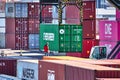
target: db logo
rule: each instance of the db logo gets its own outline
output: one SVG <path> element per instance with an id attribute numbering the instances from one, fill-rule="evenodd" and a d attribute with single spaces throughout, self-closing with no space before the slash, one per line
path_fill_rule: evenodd
<path id="1" fill-rule="evenodd" d="M 51 70 L 48 70 L 48 79 L 46 80 L 55 80 L 55 71 Z"/>
<path id="2" fill-rule="evenodd" d="M 111 24 L 105 24 L 105 34 L 110 34 L 111 35 L 112 34 L 111 30 L 112 30 L 111 26 L 113 25 Z"/>

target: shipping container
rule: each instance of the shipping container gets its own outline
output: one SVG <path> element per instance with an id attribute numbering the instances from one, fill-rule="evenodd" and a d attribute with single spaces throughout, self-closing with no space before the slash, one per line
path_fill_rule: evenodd
<path id="1" fill-rule="evenodd" d="M 99 28 L 100 32 L 99 30 L 100 40 L 113 41 L 119 41 L 120 39 L 120 30 L 119 32 L 120 26 L 119 27 L 120 23 L 119 21 L 113 21 L 104 20 L 100 21 L 100 22 L 99 26 L 100 24 Z"/>
<path id="2" fill-rule="evenodd" d="M 6 21 L 5 23 L 5 18 L 0 18 L 0 28 L 3 27 L 5 28 L 6 24 L 5 26 Z"/>
<path id="3" fill-rule="evenodd" d="M 5 37 L 5 42 L 6 40 L 5 45 L 6 48 L 15 49 L 15 34 L 6 34 Z"/>
<path id="4" fill-rule="evenodd" d="M 39 19 L 38 19 L 30 18 L 32 19 L 28 19 L 28 22 L 29 34 L 32 34 L 39 33 L 39 23 L 40 25 Z"/>
<path id="5" fill-rule="evenodd" d="M 49 47 L 51 51 L 67 52 L 80 52 L 82 49 L 82 27 L 79 25 L 63 25 L 59 26 L 59 29 L 57 23 L 56 25 L 54 24 L 41 24 L 40 27 L 40 48 L 42 51 L 45 44 L 47 43 L 45 42 L 49 42 Z"/>
<path id="6" fill-rule="evenodd" d="M 58 8 L 56 6 L 52 6 L 52 18 L 54 19 L 58 19 Z M 66 11 L 65 13 L 66 9 L 67 8 L 63 8 L 62 11 L 62 19 L 66 19 Z"/>
<path id="7" fill-rule="evenodd" d="M 28 19 L 26 18 L 15 18 L 15 32 L 18 34 L 27 34 L 28 32 Z"/>
<path id="8" fill-rule="evenodd" d="M 15 18 L 6 18 L 6 33 L 9 34 L 15 34 Z"/>
<path id="9" fill-rule="evenodd" d="M 39 49 L 39 34 L 29 34 L 29 49 Z"/>
<path id="10" fill-rule="evenodd" d="M 110 53 L 117 43 L 116 41 L 100 41 L 100 46 L 106 46 L 107 50 L 107 55 Z M 118 52 L 118 56 L 119 54 L 120 52 Z M 117 56 L 116 57 L 117 59 Z"/>
<path id="11" fill-rule="evenodd" d="M 0 28 L 0 33 L 6 33 L 5 28 Z"/>
<path id="12" fill-rule="evenodd" d="M 0 80 L 20 80 L 20 79 L 14 76 L 7 75 L 3 74 L 0 74 Z"/>
<path id="13" fill-rule="evenodd" d="M 56 24 L 40 24 L 40 40 L 39 38 L 40 42 L 39 40 L 40 44 L 40 50 L 43 50 L 44 45 L 48 42 L 49 42 L 49 49 L 52 51 L 58 51 L 59 49 L 59 32 L 58 25 Z M 54 45 L 53 46 L 53 44 L 54 44 Z"/>
<path id="14" fill-rule="evenodd" d="M 0 0 L 0 17 L 5 17 L 5 2 L 1 2 Z"/>
<path id="15" fill-rule="evenodd" d="M 6 7 L 5 12 L 6 10 L 5 15 L 7 18 L 10 17 L 14 18 L 15 16 L 15 5 L 16 4 L 12 3 L 8 2 L 10 3 L 6 3 Z"/>
<path id="16" fill-rule="evenodd" d="M 81 56 L 87 58 L 89 57 L 91 50 L 92 47 L 95 46 L 99 45 L 99 40 L 93 39 L 83 39 L 82 54 Z"/>
<path id="17" fill-rule="evenodd" d="M 17 63 L 17 77 L 21 79 L 22 80 L 39 80 L 38 77 L 38 73 L 39 75 L 38 70 L 38 60 L 18 60 Z"/>
<path id="18" fill-rule="evenodd" d="M 120 19 L 120 10 L 118 9 L 116 9 L 116 20 L 119 21 Z"/>
<path id="19" fill-rule="evenodd" d="M 119 73 L 120 75 L 120 70 L 116 68 L 115 70 L 115 68 L 111 68 L 97 65 L 86 64 L 84 63 L 72 61 L 58 60 L 41 60 L 43 61 L 39 61 L 39 80 L 48 80 L 46 79 L 55 80 L 95 80 L 97 78 L 118 78 L 120 77 Z M 50 66 L 47 66 L 48 65 Z M 63 74 L 60 74 L 61 73 Z"/>
<path id="20" fill-rule="evenodd" d="M 96 9 L 95 0 L 91 0 L 93 1 L 83 1 L 83 19 L 96 19 Z"/>
<path id="21" fill-rule="evenodd" d="M 28 4 L 26 3 L 15 3 L 15 17 L 20 18 L 27 18 L 28 16 Z"/>
<path id="22" fill-rule="evenodd" d="M 59 26 L 59 51 L 62 52 L 81 52 L 82 50 L 82 26 L 78 25 L 63 25 Z"/>
<path id="23" fill-rule="evenodd" d="M 52 6 L 50 5 L 46 6 L 43 6 L 42 11 L 42 16 L 41 14 L 42 18 L 42 22 L 45 23 L 52 23 L 52 18 L 53 20 L 52 15 Z"/>
<path id="24" fill-rule="evenodd" d="M 16 76 L 17 68 L 17 60 L 15 59 L 10 59 L 4 58 L 0 58 L 0 74 L 4 74 L 12 76 Z"/>
<path id="25" fill-rule="evenodd" d="M 39 7 L 40 9 L 40 3 L 38 2 L 39 3 L 32 2 L 34 3 L 28 3 L 28 18 L 35 18 L 39 19 L 41 17 L 39 15 L 41 14 L 39 13 L 40 11 Z"/>
<path id="26" fill-rule="evenodd" d="M 67 18 L 65 22 L 67 23 L 65 24 L 80 24 L 80 19 L 69 19 Z"/>
<path id="27" fill-rule="evenodd" d="M 58 19 L 52 19 L 52 24 L 59 24 Z M 68 20 L 62 19 L 62 24 L 66 24 L 66 21 Z"/>
<path id="28" fill-rule="evenodd" d="M 5 33 L 0 33 L 0 48 L 5 48 Z"/>
<path id="29" fill-rule="evenodd" d="M 20 49 L 27 50 L 28 48 L 28 34 L 15 34 L 15 49 L 18 50 L 22 50 Z"/>
<path id="30" fill-rule="evenodd" d="M 83 39 L 95 39 L 96 37 L 96 21 L 94 20 L 83 20 Z"/>

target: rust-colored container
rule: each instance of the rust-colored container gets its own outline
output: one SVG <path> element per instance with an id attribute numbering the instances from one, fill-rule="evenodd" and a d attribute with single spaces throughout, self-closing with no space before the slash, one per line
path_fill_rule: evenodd
<path id="1" fill-rule="evenodd" d="M 16 72 L 17 69 L 17 60 L 13 59 L 4 58 L 0 58 L 0 74 L 4 74 L 13 76 L 17 76 L 16 75 L 17 70 Z"/>
<path id="2" fill-rule="evenodd" d="M 94 46 L 99 45 L 99 40 L 93 39 L 83 39 L 83 44 L 82 49 L 83 47 L 82 51 L 82 55 L 81 56 L 85 58 L 88 58 L 90 54 L 91 48 Z"/>
<path id="3" fill-rule="evenodd" d="M 22 50 L 27 50 L 28 48 L 28 34 L 16 34 L 15 37 L 15 49 L 17 50 L 24 49 Z"/>
<path id="4" fill-rule="evenodd" d="M 15 18 L 6 18 L 6 33 L 9 34 L 15 34 Z"/>
<path id="5" fill-rule="evenodd" d="M 95 39 L 96 37 L 96 21 L 94 20 L 83 20 L 83 38 L 86 39 Z"/>
<path id="6" fill-rule="evenodd" d="M 38 66 L 39 70 L 38 68 L 39 72 L 39 80 L 65 80 L 65 65 L 64 64 L 54 63 L 49 62 L 45 61 L 39 61 L 39 68 Z M 49 65 L 49 66 L 48 67 L 48 65 Z"/>
<path id="7" fill-rule="evenodd" d="M 24 34 L 28 33 L 28 19 L 26 18 L 16 18 L 15 21 L 15 32 L 18 34 Z"/>
<path id="8" fill-rule="evenodd" d="M 118 69 L 106 67 L 97 65 L 86 64 L 84 63 L 72 61 L 60 60 L 41 60 L 43 61 L 39 61 L 39 80 L 48 80 L 46 79 L 50 80 L 48 79 L 57 80 L 95 80 L 97 78 L 119 78 L 120 76 L 120 70 Z M 60 74 L 61 73 L 63 74 Z"/>
<path id="9" fill-rule="evenodd" d="M 80 24 L 80 19 L 69 19 L 67 18 L 65 22 L 68 24 Z"/>
<path id="10" fill-rule="evenodd" d="M 35 2 L 37 3 L 34 2 L 32 3 L 28 3 L 28 15 L 29 17 L 27 18 L 35 18 L 39 19 L 40 15 L 39 17 L 40 13 L 39 15 L 40 10 L 39 12 L 40 8 L 39 10 L 40 6 L 39 7 L 40 3 Z"/>
<path id="11" fill-rule="evenodd" d="M 29 25 L 28 29 L 29 27 L 29 32 L 30 34 L 35 33 L 39 33 L 39 23 L 40 25 L 39 19 L 33 19 L 35 18 L 31 19 L 33 18 L 29 19 L 28 20 L 28 27 Z"/>
<path id="12" fill-rule="evenodd" d="M 6 48 L 15 49 L 15 34 L 7 34 L 6 33 L 5 38 L 6 43 L 5 44 Z"/>
<path id="13" fill-rule="evenodd" d="M 83 4 L 83 19 L 95 19 L 96 17 L 96 12 L 95 1 L 91 0 L 93 1 L 84 1 Z"/>

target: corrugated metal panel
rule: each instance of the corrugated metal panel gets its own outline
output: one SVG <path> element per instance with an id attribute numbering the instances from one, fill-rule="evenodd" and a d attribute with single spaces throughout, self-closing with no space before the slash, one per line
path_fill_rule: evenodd
<path id="1" fill-rule="evenodd" d="M 70 56 L 77 57 L 81 57 L 81 54 L 83 54 L 78 52 L 78 53 L 69 52 L 65 54 L 67 55 L 65 56 Z"/>
<path id="2" fill-rule="evenodd" d="M 38 60 L 19 60 L 17 63 L 17 77 L 21 79 L 21 80 L 25 79 L 23 80 L 39 80 L 38 77 L 39 72 L 38 71 Z"/>
<path id="3" fill-rule="evenodd" d="M 38 66 L 39 70 L 39 80 L 65 80 L 65 65 L 63 64 L 50 63 L 50 62 L 39 61 L 39 68 Z M 48 67 L 48 65 L 49 65 L 49 66 Z M 62 73 L 62 74 L 61 75 L 61 73 Z"/>
<path id="4" fill-rule="evenodd" d="M 89 39 L 83 39 L 83 44 L 82 48 L 83 46 L 82 51 L 82 57 L 84 57 L 88 58 L 90 54 L 91 48 L 94 46 L 99 45 L 99 40 Z"/>
<path id="5" fill-rule="evenodd" d="M 104 20 L 99 22 L 101 23 L 99 24 L 100 26 L 99 25 L 100 35 L 100 40 L 114 41 L 119 41 L 120 39 L 120 30 L 119 32 L 120 28 L 120 25 L 119 27 L 120 23 L 119 21 L 117 21 Z"/>
<path id="6" fill-rule="evenodd" d="M 48 42 L 49 42 L 49 47 L 50 51 L 58 51 L 59 49 L 59 36 L 58 25 L 54 24 L 40 24 L 40 50 L 43 50 L 44 45 Z M 54 45 L 53 46 L 53 44 L 54 44 Z"/>
<path id="7" fill-rule="evenodd" d="M 5 23 L 5 18 L 0 18 L 0 28 L 3 27 L 7 26 L 5 25 L 6 21 Z"/>
<path id="8" fill-rule="evenodd" d="M 6 33 L 5 38 L 6 43 L 5 44 L 6 48 L 15 49 L 15 34 L 7 34 Z"/>
<path id="9" fill-rule="evenodd" d="M 39 34 L 29 34 L 29 49 L 38 49 L 39 47 Z"/>
<path id="10" fill-rule="evenodd" d="M 80 19 L 66 19 L 65 23 L 66 22 L 68 24 L 80 24 Z"/>
<path id="11" fill-rule="evenodd" d="M 15 47 L 17 50 L 24 49 L 22 50 L 27 50 L 28 48 L 28 34 L 15 34 Z"/>
<path id="12" fill-rule="evenodd" d="M 17 71 L 17 60 L 13 59 L 5 59 L 1 58 L 0 61 L 0 73 L 3 74 L 14 76 L 16 76 L 16 71 L 17 73 L 16 69 Z"/>
<path id="13" fill-rule="evenodd" d="M 18 32 L 20 34 L 24 34 L 28 33 L 28 19 L 26 18 L 15 18 L 15 31 L 18 35 Z"/>
<path id="14" fill-rule="evenodd" d="M 15 17 L 20 18 L 21 17 L 25 17 L 23 18 L 28 17 L 28 4 L 26 3 L 15 3 Z"/>
<path id="15" fill-rule="evenodd" d="M 58 19 L 53 19 L 52 22 L 52 24 L 59 24 Z M 62 25 L 63 24 L 67 23 L 65 21 L 67 20 L 63 19 L 62 21 Z"/>
<path id="16" fill-rule="evenodd" d="M 9 17 L 15 17 L 15 7 L 14 3 L 6 3 L 6 13 L 5 11 L 6 15 L 4 16 Z"/>
<path id="17" fill-rule="evenodd" d="M 29 18 L 35 18 L 39 19 L 40 18 L 39 14 L 40 15 L 39 13 L 40 11 L 39 7 L 40 9 L 40 4 L 38 3 L 28 3 L 28 14 Z"/>
<path id="18" fill-rule="evenodd" d="M 20 79 L 16 77 L 3 74 L 0 74 L 0 80 L 20 80 Z"/>
<path id="19" fill-rule="evenodd" d="M 0 0 L 0 17 L 5 17 L 5 2 L 1 2 Z"/>
<path id="20" fill-rule="evenodd" d="M 54 19 L 58 19 L 58 8 L 56 6 L 52 6 L 52 18 Z M 65 16 L 66 13 L 65 10 L 67 9 L 63 8 L 62 15 L 62 19 L 65 19 L 66 18 L 66 14 Z"/>
<path id="21" fill-rule="evenodd" d="M 91 0 L 93 1 L 84 1 L 83 4 L 83 19 L 95 19 L 96 17 L 96 12 L 95 1 Z"/>
<path id="22" fill-rule="evenodd" d="M 35 18 L 31 19 L 33 18 L 29 19 L 28 20 L 29 32 L 30 34 L 35 33 L 39 33 L 39 23 L 40 25 L 39 19 L 33 19 Z"/>
<path id="23" fill-rule="evenodd" d="M 83 38 L 86 39 L 95 39 L 96 37 L 96 21 L 94 20 L 83 20 Z"/>
<path id="24" fill-rule="evenodd" d="M 98 78 L 95 80 L 120 80 L 120 78 Z"/>
<path id="25" fill-rule="evenodd" d="M 5 48 L 5 33 L 0 33 L 0 48 Z"/>
<path id="26" fill-rule="evenodd" d="M 9 34 L 7 33 L 11 34 L 15 34 L 15 18 L 6 18 L 6 33 Z"/>
<path id="27" fill-rule="evenodd" d="M 0 33 L 5 33 L 5 31 L 6 33 L 5 28 L 0 28 Z"/>

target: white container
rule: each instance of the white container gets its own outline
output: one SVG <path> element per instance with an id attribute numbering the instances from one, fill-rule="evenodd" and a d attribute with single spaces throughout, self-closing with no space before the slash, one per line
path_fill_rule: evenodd
<path id="1" fill-rule="evenodd" d="M 0 48 L 5 48 L 5 34 L 4 33 L 0 33 Z"/>
<path id="2" fill-rule="evenodd" d="M 0 33 L 5 33 L 5 28 L 1 28 L 0 26 Z"/>
<path id="3" fill-rule="evenodd" d="M 0 74 L 0 80 L 22 80 L 16 77 L 3 74 Z"/>
<path id="4" fill-rule="evenodd" d="M 5 27 L 5 18 L 0 18 L 0 27 Z"/>
<path id="5" fill-rule="evenodd" d="M 18 60 L 17 65 L 17 77 L 21 79 L 22 80 L 38 80 L 38 60 Z"/>

